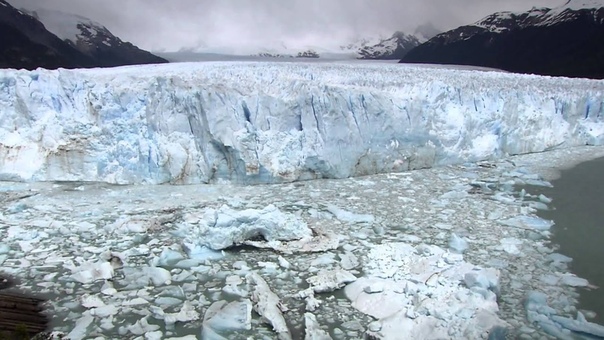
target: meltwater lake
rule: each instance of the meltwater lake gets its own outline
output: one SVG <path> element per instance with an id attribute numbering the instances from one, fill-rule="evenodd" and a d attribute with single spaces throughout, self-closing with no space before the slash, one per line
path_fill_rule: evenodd
<path id="1" fill-rule="evenodd" d="M 602 262 L 604 258 L 604 201 L 600 196 L 604 189 L 604 157 L 594 160 L 588 161 L 569 169 L 563 170 L 560 177 L 552 182 L 553 188 L 540 187 L 537 191 L 553 199 L 549 211 L 542 211 L 538 214 L 543 218 L 553 220 L 555 224 L 552 229 L 552 243 L 559 245 L 559 252 L 573 259 L 570 266 L 571 271 L 578 276 L 587 279 L 593 286 L 604 287 L 604 266 Z M 604 325 L 604 291 L 600 288 L 594 289 L 581 289 L 578 308 L 595 312 L 597 316 L 590 321 Z"/>

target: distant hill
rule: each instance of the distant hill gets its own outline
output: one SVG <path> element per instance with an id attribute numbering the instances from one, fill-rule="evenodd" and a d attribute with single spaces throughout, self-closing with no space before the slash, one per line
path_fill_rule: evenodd
<path id="1" fill-rule="evenodd" d="M 378 44 L 361 47 L 358 51 L 361 59 L 400 59 L 406 55 L 410 51 L 414 48 L 420 45 L 420 41 L 416 36 L 404 33 L 399 31 L 394 33 L 390 38 L 381 40 Z"/>
<path id="2" fill-rule="evenodd" d="M 438 35 L 409 52 L 401 61 L 407 63 L 428 63 L 470 65 L 495 68 L 516 72 L 558 76 L 581 77 L 603 79 L 604 72 L 604 0 L 570 0 L 564 5 L 554 8 L 535 8 L 522 13 L 504 12 L 495 13 L 473 24 L 460 27 Z"/>
<path id="3" fill-rule="evenodd" d="M 408 52 L 439 33 L 440 33 L 432 24 L 428 23 L 417 27 L 413 34 L 408 34 L 404 32 L 400 31 L 395 32 L 392 36 L 372 43 L 370 39 L 362 39 L 356 44 L 350 44 L 344 47 L 348 50 L 354 50 L 358 54 L 358 58 L 363 59 L 397 60 L 403 58 Z"/>

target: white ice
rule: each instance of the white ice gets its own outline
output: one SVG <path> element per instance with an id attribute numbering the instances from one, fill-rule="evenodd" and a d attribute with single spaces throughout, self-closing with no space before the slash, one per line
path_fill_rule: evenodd
<path id="1" fill-rule="evenodd" d="M 494 72 L 481 72 L 376 63 L 216 63 L 158 65 L 86 70 L 0 70 L 0 178 L 20 180 L 79 180 L 118 183 L 203 183 L 229 179 L 244 183 L 267 183 L 326 177 L 336 178 L 421 168 L 587 144 L 602 144 L 604 133 L 603 114 L 604 82 L 590 80 L 542 77 Z"/>
<path id="2" fill-rule="evenodd" d="M 263 317 L 270 323 L 277 334 L 280 340 L 291 340 L 292 336 L 283 316 L 283 312 L 288 309 L 282 304 L 280 299 L 270 288 L 265 280 L 256 273 L 252 272 L 245 277 L 253 288 L 251 298 L 254 303 L 253 307 L 256 312 Z"/>
<path id="3" fill-rule="evenodd" d="M 240 330 L 250 330 L 252 317 L 251 313 L 252 309 L 252 304 L 250 300 L 246 299 L 241 301 L 234 301 L 229 303 L 223 300 L 215 302 L 207 310 L 204 317 L 201 335 L 202 339 L 227 339 L 218 334 L 225 331 Z"/>
<path id="4" fill-rule="evenodd" d="M 215 250 L 221 250 L 236 245 L 241 245 L 246 241 L 256 239 L 260 237 L 269 242 L 274 241 L 287 241 L 298 240 L 312 236 L 312 232 L 304 222 L 292 214 L 281 212 L 275 205 L 270 205 L 260 210 L 256 209 L 235 210 L 224 204 L 217 210 L 209 209 L 205 212 L 204 217 L 196 224 L 191 225 L 187 238 L 191 243 L 205 246 Z"/>
<path id="5" fill-rule="evenodd" d="M 452 334 L 469 339 L 480 338 L 484 332 L 488 332 L 498 326 L 506 325 L 497 315 L 498 309 L 495 293 L 498 289 L 499 271 L 476 267 L 464 261 L 460 254 L 451 254 L 436 246 L 420 245 L 416 247 L 403 243 L 392 243 L 374 246 L 365 259 L 364 271 L 368 277 L 361 278 L 346 287 L 345 292 L 355 308 L 378 319 L 369 332 L 373 337 L 383 339 L 392 339 L 404 334 L 411 339 L 424 339 L 449 338 Z M 465 283 L 465 288 L 459 287 L 460 281 Z"/>

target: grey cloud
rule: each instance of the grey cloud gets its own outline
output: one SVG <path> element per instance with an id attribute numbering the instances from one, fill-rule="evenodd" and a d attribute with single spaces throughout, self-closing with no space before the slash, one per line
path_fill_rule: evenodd
<path id="1" fill-rule="evenodd" d="M 15 6 L 28 9 L 45 8 L 55 9 L 88 17 L 103 24 L 115 34 L 144 48 L 154 50 L 169 50 L 206 45 L 255 45 L 265 43 L 276 43 L 318 45 L 329 43 L 341 43 L 354 37 L 386 35 L 398 30 L 413 31 L 415 27 L 426 22 L 431 22 L 439 28 L 444 30 L 475 21 L 495 11 L 508 10 L 516 11 L 528 9 L 533 6 L 557 6 L 565 0 L 101 0 L 7 0 Z"/>

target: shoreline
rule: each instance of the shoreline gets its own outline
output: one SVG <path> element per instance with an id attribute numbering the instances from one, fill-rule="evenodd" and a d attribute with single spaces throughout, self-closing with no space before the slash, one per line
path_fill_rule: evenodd
<path id="1" fill-rule="evenodd" d="M 579 146 L 568 148 L 551 150 L 543 152 L 512 156 L 511 159 L 515 159 L 517 165 L 522 165 L 539 174 L 545 179 L 549 181 L 553 181 L 560 178 L 561 172 L 572 168 L 582 163 L 587 162 L 604 157 L 604 146 Z M 538 157 L 542 157 L 543 153 L 547 155 L 548 162 L 534 162 Z"/>

